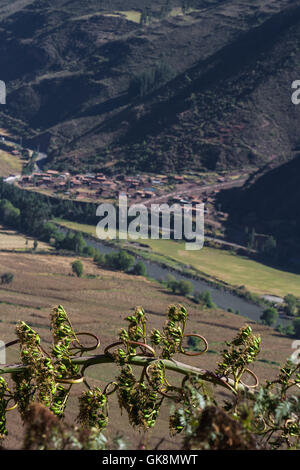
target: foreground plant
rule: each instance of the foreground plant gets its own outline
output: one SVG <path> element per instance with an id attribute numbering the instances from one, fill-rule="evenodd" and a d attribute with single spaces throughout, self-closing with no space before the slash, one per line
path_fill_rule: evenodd
<path id="1" fill-rule="evenodd" d="M 137 307 L 134 313 L 126 318 L 128 325 L 120 331 L 118 340 L 105 348 L 104 353 L 87 357 L 86 352 L 96 350 L 101 342 L 94 334 L 75 331 L 63 307 L 56 307 L 51 315 L 52 346 L 48 352 L 42 347 L 39 335 L 24 322 L 18 322 L 16 329 L 17 339 L 6 346 L 19 343 L 21 364 L 1 367 L 0 373 L 10 373 L 13 385 L 10 389 L 4 378 L 0 376 L 0 434 L 3 439 L 7 435 L 6 414 L 17 408 L 26 426 L 25 448 L 105 448 L 107 444 L 103 433 L 109 421 L 109 396 L 116 392 L 121 410 L 126 409 L 131 425 L 146 430 L 155 426 L 163 401 L 174 402 L 170 417 L 170 435 L 182 433 L 184 449 L 200 449 L 299 448 L 300 434 L 300 399 L 297 395 L 300 384 L 300 367 L 288 363 L 280 370 L 278 379 L 267 383 L 258 390 L 258 379 L 249 366 L 259 354 L 261 339 L 253 334 L 250 326 L 244 326 L 223 352 L 215 372 L 184 364 L 174 359 L 174 355 L 200 356 L 208 350 L 208 343 L 202 335 L 186 333 L 187 321 L 187 311 L 182 305 L 171 305 L 167 311 L 167 317 L 162 330 L 154 329 L 148 334 L 147 329 L 147 319 L 143 308 Z M 90 387 L 85 374 L 87 367 L 114 362 L 119 370 L 114 381 L 107 384 L 103 389 Z M 75 427 L 71 430 L 63 426 L 63 418 L 72 387 L 82 383 L 86 389 L 79 397 L 79 412 Z M 184 349 L 184 341 L 190 337 L 199 338 L 203 349 L 197 352 Z M 223 405 L 218 404 L 213 393 L 217 385 L 227 389 L 228 399 Z M 168 376 L 169 369 L 184 376 L 180 385 L 172 385 Z M 82 343 L 85 336 L 95 340 L 94 346 L 87 347 Z M 39 423 L 44 422 L 44 433 L 33 422 Z M 132 366 L 141 366 L 141 373 L 137 375 Z M 244 382 L 247 375 L 254 382 L 248 385 Z M 43 420 L 36 419 L 39 409 Z"/>

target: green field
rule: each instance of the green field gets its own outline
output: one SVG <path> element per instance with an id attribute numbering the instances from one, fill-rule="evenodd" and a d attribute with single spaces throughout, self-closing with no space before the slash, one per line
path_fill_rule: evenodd
<path id="1" fill-rule="evenodd" d="M 289 293 L 293 294 L 300 297 L 300 275 L 295 274 L 270 267 L 250 259 L 230 253 L 227 251 L 205 247 L 199 251 L 186 251 L 184 242 L 176 242 L 169 240 L 152 240 L 150 239 L 141 241 L 152 248 L 153 252 L 169 257 L 180 263 L 191 266 L 199 271 L 235 286 L 243 286 L 251 292 L 260 295 L 264 295 L 268 294 L 282 297 Z M 56 221 L 71 229 L 78 230 L 93 236 L 97 235 L 95 226 L 77 223 L 56 219 Z"/>
<path id="2" fill-rule="evenodd" d="M 268 294 L 279 296 L 283 296 L 290 293 L 300 297 L 300 275 L 295 274 L 270 267 L 256 261 L 240 256 L 232 254 L 227 251 L 206 247 L 199 251 L 185 251 L 185 243 L 168 240 L 146 240 L 145 243 L 151 247 L 154 251 L 168 256 L 182 263 L 188 264 L 199 270 L 224 281 L 232 285 L 241 286 L 245 286 L 247 290 L 261 295 Z"/>

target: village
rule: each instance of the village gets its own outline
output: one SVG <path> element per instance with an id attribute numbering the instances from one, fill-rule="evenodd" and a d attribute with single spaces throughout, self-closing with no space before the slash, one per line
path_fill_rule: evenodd
<path id="1" fill-rule="evenodd" d="M 98 203 L 105 202 L 116 202 L 120 195 L 126 195 L 131 204 L 142 203 L 146 206 L 153 204 L 177 204 L 186 211 L 188 203 L 193 216 L 201 212 L 200 204 L 205 203 L 206 220 L 218 236 L 222 234 L 222 222 L 226 219 L 226 215 L 219 211 L 215 202 L 216 196 L 220 190 L 243 184 L 249 175 L 249 169 L 239 170 L 228 172 L 187 172 L 182 175 L 172 174 L 165 175 L 161 174 L 149 174 L 145 173 L 135 175 L 107 174 L 106 170 L 74 174 L 70 171 L 60 171 L 44 168 L 44 163 L 47 159 L 47 155 L 41 153 L 37 150 L 26 149 L 2 129 L 0 133 L 0 148 L 6 151 L 6 155 L 11 159 L 19 159 L 23 162 L 21 174 L 9 174 L 4 181 L 17 186 L 25 190 L 37 192 L 50 196 L 58 198 Z M 31 160 L 32 166 L 29 172 L 24 170 Z"/>
<path id="2" fill-rule="evenodd" d="M 68 171 L 61 173 L 55 170 L 49 170 L 40 172 L 34 172 L 30 175 L 23 175 L 15 181 L 19 187 L 42 192 L 71 199 L 86 201 L 100 201 L 104 199 L 114 200 L 118 198 L 119 194 L 124 194 L 134 202 L 146 201 L 146 205 L 158 200 L 162 202 L 175 203 L 180 205 L 191 203 L 196 205 L 205 202 L 213 203 L 213 197 L 218 191 L 218 189 L 207 187 L 204 188 L 199 182 L 192 181 L 186 176 L 148 175 L 126 176 L 120 174 L 112 176 L 108 176 L 101 172 L 71 175 Z M 229 181 L 224 177 L 218 177 L 216 181 L 220 184 Z"/>

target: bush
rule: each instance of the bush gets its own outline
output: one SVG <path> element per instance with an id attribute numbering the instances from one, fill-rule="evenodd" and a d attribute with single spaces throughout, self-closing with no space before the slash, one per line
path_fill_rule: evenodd
<path id="1" fill-rule="evenodd" d="M 14 274 L 9 272 L 2 274 L 1 277 L 1 284 L 8 284 L 12 283 L 14 276 Z"/>
<path id="2" fill-rule="evenodd" d="M 83 266 L 81 261 L 77 260 L 78 261 L 74 261 L 71 266 L 72 266 L 72 270 L 74 274 L 78 277 L 81 277 L 83 273 Z"/>
<path id="3" fill-rule="evenodd" d="M 177 290 L 180 295 L 182 295 L 186 296 L 192 293 L 193 289 L 193 286 L 191 282 L 190 281 L 182 280 L 180 281 L 178 281 Z"/>
<path id="4" fill-rule="evenodd" d="M 300 318 L 293 320 L 293 324 L 295 335 L 298 338 L 300 338 Z"/>
<path id="5" fill-rule="evenodd" d="M 133 267 L 134 263 L 134 257 L 123 250 L 122 250 L 117 253 L 113 253 L 105 255 L 105 264 L 106 266 L 117 270 L 126 271 Z"/>
<path id="6" fill-rule="evenodd" d="M 59 244 L 59 248 L 75 252 L 81 254 L 86 246 L 82 233 L 78 232 L 74 233 L 70 231 L 69 231 L 63 239 L 62 238 Z"/>
<path id="7" fill-rule="evenodd" d="M 299 307 L 299 301 L 296 296 L 292 295 L 294 294 L 289 294 L 284 297 L 285 307 L 285 311 L 287 315 L 293 316 L 297 316 L 299 313 L 300 308 Z"/>
<path id="8" fill-rule="evenodd" d="M 136 275 L 145 276 L 147 274 L 146 267 L 141 261 L 138 261 L 134 267 L 133 269 L 133 273 Z"/>
<path id="9" fill-rule="evenodd" d="M 263 313 L 260 318 L 262 320 L 263 324 L 270 326 L 274 326 L 276 323 L 278 319 L 278 313 L 276 309 L 272 307 L 268 307 L 270 308 L 265 309 Z"/>
<path id="10" fill-rule="evenodd" d="M 190 281 L 182 280 L 176 280 L 174 276 L 170 275 L 168 275 L 167 280 L 167 287 L 172 290 L 173 293 L 186 296 L 192 293 L 193 289 L 193 285 Z"/>
<path id="11" fill-rule="evenodd" d="M 97 265 L 102 266 L 105 264 L 105 255 L 100 253 L 98 250 L 96 250 L 94 256 L 93 260 Z"/>
<path id="12" fill-rule="evenodd" d="M 198 303 L 202 303 L 208 308 L 215 308 L 216 305 L 214 304 L 212 300 L 211 293 L 208 291 L 202 291 L 204 292 L 199 292 L 195 293 L 194 298 L 194 300 Z M 233 312 L 232 309 L 229 309 L 227 310 Z"/>
<path id="13" fill-rule="evenodd" d="M 168 275 L 167 278 L 167 287 L 172 290 L 173 293 L 175 293 L 177 288 L 177 281 L 174 276 L 170 275 Z"/>
<path id="14" fill-rule="evenodd" d="M 286 336 L 293 337 L 295 336 L 295 329 L 293 325 L 287 325 L 287 326 L 282 328 L 283 335 L 284 333 Z"/>
<path id="15" fill-rule="evenodd" d="M 91 246 L 85 246 L 83 249 L 83 254 L 89 257 L 94 257 L 95 253 L 95 249 Z"/>

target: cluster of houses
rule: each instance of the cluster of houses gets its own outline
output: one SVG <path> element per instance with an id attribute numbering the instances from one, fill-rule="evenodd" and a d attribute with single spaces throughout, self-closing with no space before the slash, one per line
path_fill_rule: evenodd
<path id="1" fill-rule="evenodd" d="M 169 204 L 177 204 L 183 209 L 184 207 L 187 212 L 191 211 L 194 214 L 198 214 L 196 213 L 202 214 L 202 208 L 198 206 L 200 205 L 200 204 L 213 201 L 213 198 L 209 197 L 207 197 L 207 193 L 205 192 L 201 194 L 201 199 L 197 196 L 192 195 L 186 196 L 177 195 L 169 199 Z M 208 209 L 204 209 L 204 213 L 208 213 Z M 187 205 L 193 206 L 190 210 Z"/>
<path id="2" fill-rule="evenodd" d="M 37 187 L 42 187 L 50 190 L 56 193 L 64 193 L 68 195 L 73 194 L 75 197 L 80 195 L 85 196 L 91 195 L 91 193 L 99 195 L 104 191 L 111 192 L 117 188 L 117 184 L 106 177 L 103 173 L 91 174 L 83 174 L 71 175 L 67 172 L 60 173 L 60 172 L 53 170 L 49 170 L 44 172 L 36 172 L 29 175 L 25 175 L 20 178 L 18 184 L 22 187 L 30 186 Z"/>
<path id="3" fill-rule="evenodd" d="M 92 173 L 71 175 L 70 173 L 66 172 L 61 173 L 54 170 L 50 170 L 43 172 L 36 172 L 30 175 L 23 175 L 18 181 L 19 186 L 24 187 L 39 187 L 48 189 L 54 193 L 59 193 L 74 197 L 78 199 L 83 198 L 114 197 L 121 192 L 126 193 L 129 198 L 136 199 L 150 198 L 156 195 L 158 190 L 162 190 L 169 180 L 168 176 L 162 175 L 157 175 L 154 177 L 147 175 L 130 176 L 116 175 L 112 178 L 107 176 L 102 173 Z M 175 176 L 176 182 L 184 181 L 184 178 Z"/>

